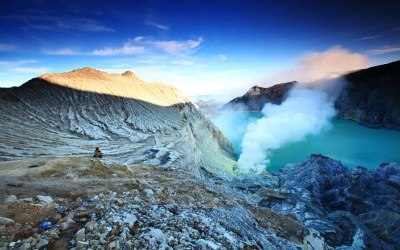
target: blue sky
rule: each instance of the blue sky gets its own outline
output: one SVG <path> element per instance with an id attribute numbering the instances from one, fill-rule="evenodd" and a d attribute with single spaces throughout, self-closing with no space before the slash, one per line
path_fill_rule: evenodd
<path id="1" fill-rule="evenodd" d="M 297 67 L 311 55 L 338 49 L 343 54 L 363 56 L 365 60 L 361 65 L 372 66 L 400 59 L 400 3 L 394 1 L 198 1 L 50 1 L 3 0 L 0 9 L 0 87 L 17 86 L 34 77 L 47 72 L 60 72 L 86 66 L 117 73 L 130 69 L 145 80 L 164 82 L 175 85 L 189 95 L 204 94 L 240 93 L 255 83 L 266 86 L 272 84 L 268 79 L 285 80 L 296 80 L 296 74 L 282 74 L 285 70 Z M 279 74 L 287 78 L 269 77 Z"/>

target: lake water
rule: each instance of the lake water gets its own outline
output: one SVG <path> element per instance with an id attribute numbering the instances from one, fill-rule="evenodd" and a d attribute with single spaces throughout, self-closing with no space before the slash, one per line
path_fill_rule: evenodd
<path id="1" fill-rule="evenodd" d="M 400 131 L 379 129 L 373 129 L 361 126 L 354 122 L 342 120 L 333 120 L 331 129 L 316 135 L 309 135 L 304 140 L 287 144 L 280 148 L 272 151 L 271 164 L 268 168 L 269 171 L 279 170 L 280 168 L 289 163 L 297 163 L 305 159 L 311 154 L 317 153 L 325 155 L 334 159 L 342 161 L 345 165 L 352 167 L 357 166 L 362 166 L 370 169 L 378 166 L 383 162 L 395 162 L 400 163 Z M 262 117 L 262 113 L 244 113 L 230 113 L 225 115 L 212 118 L 214 123 L 232 143 L 234 148 L 238 155 L 241 153 L 241 141 L 246 131 L 247 125 Z"/>

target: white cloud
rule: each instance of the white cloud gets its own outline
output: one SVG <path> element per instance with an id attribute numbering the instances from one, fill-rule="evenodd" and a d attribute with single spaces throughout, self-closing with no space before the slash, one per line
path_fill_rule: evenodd
<path id="1" fill-rule="evenodd" d="M 105 47 L 88 51 L 82 51 L 78 49 L 74 48 L 48 49 L 44 49 L 43 52 L 44 54 L 53 55 L 83 55 L 104 56 L 133 55 L 147 53 L 159 53 L 160 49 L 170 55 L 175 56 L 180 56 L 193 53 L 200 45 L 204 40 L 200 37 L 196 40 L 189 39 L 187 40 L 156 40 L 146 39 L 140 35 L 136 37 L 125 42 L 121 47 Z M 170 58 L 171 60 L 174 58 Z"/>
<path id="2" fill-rule="evenodd" d="M 0 61 L 0 67 L 8 68 L 17 67 L 23 65 L 30 64 L 34 64 L 38 62 L 37 60 L 33 60 L 29 59 L 31 60 L 25 60 L 9 61 Z"/>
<path id="3" fill-rule="evenodd" d="M 132 39 L 134 42 L 139 42 L 144 40 L 144 37 L 142 36 L 138 36 Z"/>
<path id="4" fill-rule="evenodd" d="M 151 20 L 146 20 L 145 23 L 147 26 L 151 26 L 159 29 L 167 31 L 168 29 L 169 31 L 169 26 L 162 24 L 159 23 Z"/>
<path id="5" fill-rule="evenodd" d="M 139 36 L 139 37 L 134 38 L 133 41 L 142 44 L 157 48 L 162 50 L 170 54 L 178 55 L 181 54 L 188 54 L 194 52 L 201 44 L 204 40 L 200 37 L 195 40 L 191 39 L 185 40 L 156 40 L 144 39 L 144 38 Z"/>
<path id="6" fill-rule="evenodd" d="M 352 52 L 339 46 L 335 46 L 321 52 L 312 52 L 305 55 L 298 61 L 294 67 L 280 71 L 266 79 L 272 83 L 285 82 L 295 80 L 303 82 L 309 82 L 340 75 L 352 71 L 368 67 L 368 58 L 364 55 Z"/>
<path id="7" fill-rule="evenodd" d="M 110 56 L 125 55 L 129 55 L 140 54 L 146 52 L 145 48 L 142 46 L 133 46 L 131 43 L 127 42 L 121 47 L 106 47 L 99 49 L 95 49 L 91 51 L 82 51 L 78 49 L 70 48 L 66 48 L 51 50 L 46 49 L 42 52 L 48 55 L 81 55 L 104 56 Z"/>
<path id="8" fill-rule="evenodd" d="M 394 47 L 384 46 L 384 47 L 377 49 L 370 50 L 366 51 L 370 54 L 375 55 L 387 54 L 389 53 L 400 52 L 400 47 Z"/>
<path id="9" fill-rule="evenodd" d="M 93 50 L 93 51 L 89 53 L 92 55 L 105 56 L 116 55 L 128 55 L 144 53 L 146 51 L 144 47 L 142 46 L 133 46 L 132 44 L 128 43 L 123 43 L 125 44 L 121 47 L 107 47 L 100 49 Z"/>
<path id="10" fill-rule="evenodd" d="M 223 54 L 218 54 L 218 58 L 223 61 L 227 60 L 227 56 Z"/>
<path id="11" fill-rule="evenodd" d="M 381 35 L 374 35 L 370 36 L 366 36 L 358 39 L 356 41 L 371 40 L 376 39 L 381 37 Z"/>
<path id="12" fill-rule="evenodd" d="M 61 48 L 63 49 L 49 50 L 44 50 L 43 52 L 48 55 L 82 55 L 86 54 L 76 49 L 70 48 Z"/>
<path id="13" fill-rule="evenodd" d="M 172 54 L 181 53 L 187 53 L 200 46 L 200 44 L 204 41 L 201 37 L 196 40 L 190 40 L 192 39 L 181 41 L 172 40 L 168 41 L 158 41 L 154 42 L 154 45 L 162 49 L 167 52 Z"/>

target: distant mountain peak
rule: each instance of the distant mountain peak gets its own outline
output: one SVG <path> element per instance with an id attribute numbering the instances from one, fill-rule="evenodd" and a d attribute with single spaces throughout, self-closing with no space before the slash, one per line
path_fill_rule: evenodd
<path id="1" fill-rule="evenodd" d="M 252 87 L 246 92 L 246 95 L 259 95 L 261 91 L 267 89 L 262 87 L 261 87 L 257 85 L 256 85 Z"/>
<path id="2" fill-rule="evenodd" d="M 133 72 L 129 71 L 125 71 L 125 72 L 121 74 L 122 76 L 129 77 L 135 77 L 135 74 Z"/>
<path id="3" fill-rule="evenodd" d="M 266 88 L 256 85 L 250 88 L 243 96 L 235 98 L 225 105 L 225 107 L 230 108 L 242 109 L 250 111 L 261 111 L 265 104 L 265 103 L 280 104 L 283 102 L 286 97 L 286 93 L 298 82 L 294 81 L 290 82 L 282 83 Z"/>

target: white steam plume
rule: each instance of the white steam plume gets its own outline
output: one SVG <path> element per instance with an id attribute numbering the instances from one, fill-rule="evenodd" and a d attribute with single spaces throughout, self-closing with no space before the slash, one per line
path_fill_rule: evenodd
<path id="1" fill-rule="evenodd" d="M 280 105 L 266 104 L 262 111 L 264 113 L 264 117 L 249 125 L 242 141 L 242 153 L 239 157 L 237 171 L 240 174 L 255 173 L 263 173 L 270 163 L 269 158 L 272 150 L 279 148 L 288 143 L 301 140 L 306 136 L 310 134 L 317 134 L 330 127 L 330 121 L 335 115 L 334 103 L 337 95 L 344 84 L 344 80 L 336 77 L 346 72 L 368 67 L 368 58 L 361 54 L 351 52 L 339 46 L 334 46 L 323 52 L 315 52 L 307 54 L 302 58 L 298 62 L 293 68 L 279 72 L 269 79 L 275 82 L 283 82 L 291 80 L 296 80 L 301 82 L 291 90 L 286 100 Z"/>
<path id="2" fill-rule="evenodd" d="M 266 104 L 262 111 L 265 116 L 248 126 L 247 131 L 242 142 L 242 153 L 238 161 L 237 173 L 242 174 L 246 174 L 253 173 L 258 174 L 264 172 L 266 168 L 270 163 L 269 157 L 272 150 L 280 147 L 287 143 L 302 140 L 306 135 L 319 133 L 322 130 L 329 128 L 330 124 L 330 119 L 334 117 L 335 113 L 334 104 L 334 98 L 330 98 L 328 94 L 324 91 L 315 89 L 307 89 L 303 87 L 295 87 L 289 94 L 288 98 L 280 105 Z"/>

